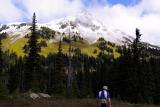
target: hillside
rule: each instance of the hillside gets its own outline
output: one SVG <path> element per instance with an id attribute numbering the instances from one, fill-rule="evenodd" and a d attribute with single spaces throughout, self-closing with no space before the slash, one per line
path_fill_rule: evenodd
<path id="1" fill-rule="evenodd" d="M 108 28 L 106 27 L 99 21 L 90 14 L 86 12 L 82 12 L 74 16 L 70 16 L 56 20 L 46 23 L 37 23 L 37 27 L 38 33 L 40 37 L 39 41 L 43 43 L 41 44 L 44 45 L 42 49 L 42 55 L 47 56 L 47 54 L 57 52 L 58 47 L 58 43 L 60 39 L 61 38 L 65 38 L 67 41 L 63 41 L 62 44 L 63 52 L 66 53 L 68 52 L 68 44 L 67 42 L 68 35 L 71 35 L 72 39 L 76 41 L 72 41 L 72 46 L 73 50 L 78 49 L 80 49 L 82 53 L 89 54 L 87 55 L 96 57 L 99 52 L 97 41 L 99 38 L 103 38 L 107 41 L 115 44 L 120 46 L 126 44 L 127 42 L 127 44 L 132 42 L 134 38 L 133 36 L 129 35 L 122 31 L 118 29 Z M 23 48 L 27 41 L 27 38 L 30 34 L 31 23 L 23 22 L 15 22 L 17 23 L 1 24 L 0 27 L 0 32 L 1 36 L 4 36 L 3 42 L 4 50 L 8 50 L 12 52 L 16 52 L 18 56 L 22 56 L 24 55 Z M 116 53 L 116 48 L 108 44 L 108 48 L 112 48 L 111 49 L 115 58 L 119 57 L 120 55 L 117 51 Z M 152 45 L 148 43 L 144 42 L 143 41 L 144 46 L 148 48 L 148 47 L 153 48 L 159 48 L 159 46 Z M 79 41 L 75 40 L 79 38 Z"/>
<path id="2" fill-rule="evenodd" d="M 26 38 L 24 37 L 17 40 L 13 42 L 12 43 L 12 38 L 8 38 L 10 37 L 7 38 L 2 41 L 2 42 L 4 49 L 5 50 L 9 50 L 10 52 L 14 52 L 19 56 L 24 56 L 24 50 L 23 48 L 27 42 L 28 38 Z M 73 49 L 72 53 L 76 51 L 73 50 L 80 49 L 81 51 L 81 52 L 90 56 L 96 57 L 100 51 L 97 46 L 98 44 L 99 43 L 90 44 L 86 41 L 84 40 L 81 40 L 77 41 L 73 41 L 72 44 L 72 49 Z M 42 47 L 41 52 L 42 55 L 46 56 L 50 53 L 54 53 L 57 52 L 59 43 L 57 42 L 50 42 L 50 40 L 44 39 L 40 38 L 42 39 L 39 39 L 39 41 L 45 41 L 47 46 Z M 62 44 L 62 49 L 63 53 L 68 53 L 69 44 L 67 42 L 63 41 Z M 109 45 L 106 46 L 110 47 L 113 51 L 114 57 L 116 58 L 120 56 L 120 55 L 117 51 L 116 53 L 116 48 Z"/>

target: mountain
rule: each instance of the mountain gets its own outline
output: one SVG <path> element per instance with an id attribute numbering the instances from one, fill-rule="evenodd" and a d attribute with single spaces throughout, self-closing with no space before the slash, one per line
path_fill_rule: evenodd
<path id="1" fill-rule="evenodd" d="M 49 22 L 49 23 L 38 24 L 38 28 L 43 27 L 41 26 L 47 27 L 51 29 L 59 32 L 68 34 L 69 32 L 72 34 L 79 34 L 79 35 L 90 43 L 93 43 L 97 41 L 100 37 L 104 37 L 106 40 L 117 44 L 120 45 L 124 39 L 125 38 L 129 38 L 131 37 L 127 34 L 123 32 L 118 29 L 114 29 L 106 28 L 101 22 L 97 20 L 90 14 L 86 12 L 81 12 L 81 13 L 74 16 L 70 16 Z M 31 25 L 30 23 L 23 23 L 17 22 L 19 23 L 10 23 L 6 25 L 0 25 L 0 33 L 5 32 L 11 36 L 12 37 L 13 35 L 13 42 L 20 38 L 24 37 L 24 36 L 30 32 L 29 27 L 30 29 Z"/>
<path id="2" fill-rule="evenodd" d="M 113 29 L 105 27 L 102 22 L 99 21 L 90 14 L 89 13 L 84 11 L 74 16 L 70 16 L 56 20 L 46 23 L 38 23 L 37 25 L 38 31 L 42 37 L 43 34 L 43 39 L 47 39 L 46 42 L 47 48 L 43 48 L 42 50 L 45 55 L 47 55 L 52 50 L 56 50 L 57 48 L 57 43 L 60 39 L 60 36 L 67 37 L 68 37 L 69 34 L 73 37 L 84 39 L 74 43 L 72 44 L 74 45 L 82 50 L 82 52 L 95 56 L 96 54 L 93 55 L 94 51 L 98 49 L 96 45 L 95 45 L 98 39 L 102 37 L 107 41 L 108 41 L 117 45 L 122 45 L 126 43 L 131 43 L 133 40 L 135 38 L 118 29 Z M 7 36 L 4 41 L 3 43 L 5 48 L 6 48 L 19 54 L 22 55 L 24 54 L 22 49 L 24 45 L 25 45 L 27 40 L 26 38 L 30 33 L 31 23 L 21 22 L 17 22 L 15 23 L 10 23 L 5 25 L 3 24 L 0 25 L 0 33 L 2 33 Z M 160 48 L 157 46 L 151 45 L 148 43 L 143 42 L 144 46 L 155 48 Z M 64 51 L 68 52 L 67 51 L 68 49 L 66 44 L 64 42 Z M 117 56 L 119 56 L 118 54 L 113 47 L 112 48 Z"/>

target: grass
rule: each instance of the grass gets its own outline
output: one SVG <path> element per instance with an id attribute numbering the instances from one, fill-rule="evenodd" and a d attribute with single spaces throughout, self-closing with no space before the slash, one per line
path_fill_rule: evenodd
<path id="1" fill-rule="evenodd" d="M 23 48 L 24 46 L 27 42 L 27 38 L 21 38 L 17 40 L 14 42 L 13 43 L 12 38 L 9 37 L 5 39 L 2 42 L 3 46 L 5 50 L 9 50 L 10 52 L 14 52 L 19 56 L 24 56 L 24 52 Z M 90 44 L 89 45 L 87 41 L 83 40 L 83 41 L 72 42 L 72 47 L 81 49 L 81 52 L 84 54 L 86 54 L 90 56 L 96 57 L 100 51 L 97 47 L 96 43 L 91 45 Z M 48 40 L 44 40 L 47 42 L 47 47 L 43 47 L 41 50 L 41 55 L 47 56 L 50 53 L 56 53 L 58 51 L 58 47 L 59 43 L 49 43 L 49 41 Z M 68 43 L 64 42 L 62 42 L 62 49 L 63 53 L 68 53 L 68 49 L 69 47 Z M 117 51 L 116 53 L 116 48 L 111 46 L 107 46 L 110 47 L 113 51 L 115 59 L 116 57 L 117 59 L 120 55 Z M 94 53 L 95 49 L 98 52 Z"/>
<path id="2" fill-rule="evenodd" d="M 23 48 L 26 43 L 27 43 L 27 39 L 25 38 L 21 38 L 12 43 L 11 40 L 11 38 L 6 38 L 8 39 L 4 39 L 2 42 L 3 46 L 5 50 L 9 50 L 10 52 L 14 52 L 19 56 L 24 56 Z"/>

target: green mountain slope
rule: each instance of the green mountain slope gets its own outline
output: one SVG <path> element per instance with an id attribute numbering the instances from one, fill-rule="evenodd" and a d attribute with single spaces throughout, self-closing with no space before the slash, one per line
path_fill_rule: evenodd
<path id="1" fill-rule="evenodd" d="M 10 52 L 14 52 L 19 56 L 23 56 L 25 55 L 24 52 L 23 48 L 27 42 L 27 38 L 21 38 L 15 41 L 12 40 L 12 38 L 9 38 L 9 37 L 5 39 L 4 38 L 2 42 L 4 50 L 9 50 Z M 89 44 L 87 41 L 83 40 L 79 40 L 75 42 L 72 42 L 72 51 L 73 49 L 72 53 L 76 51 L 73 51 L 77 49 L 77 48 L 81 50 L 81 54 L 82 53 L 86 54 L 90 56 L 96 57 L 100 51 L 97 46 L 98 42 L 93 44 Z M 54 53 L 57 52 L 58 48 L 58 42 L 52 42 L 52 43 L 47 39 L 40 39 L 40 41 L 42 40 L 46 42 L 47 46 L 46 47 L 42 47 L 41 52 L 42 55 L 46 56 L 50 53 Z M 62 49 L 63 53 L 68 53 L 69 44 L 68 43 L 63 41 L 62 44 Z M 119 57 L 120 55 L 117 51 L 116 53 L 116 48 L 111 46 L 112 45 L 106 45 L 109 47 L 113 50 L 113 54 L 115 58 Z"/>

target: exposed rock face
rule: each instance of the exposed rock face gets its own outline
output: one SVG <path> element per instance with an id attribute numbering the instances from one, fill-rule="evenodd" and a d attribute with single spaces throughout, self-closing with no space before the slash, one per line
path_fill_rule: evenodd
<path id="1" fill-rule="evenodd" d="M 34 99 L 43 98 L 49 98 L 52 97 L 48 94 L 42 93 L 30 93 L 30 98 Z"/>

